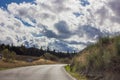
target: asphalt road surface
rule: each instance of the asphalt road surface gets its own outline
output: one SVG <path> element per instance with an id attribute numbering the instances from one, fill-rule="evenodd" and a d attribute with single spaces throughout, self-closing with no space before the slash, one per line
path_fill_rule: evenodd
<path id="1" fill-rule="evenodd" d="M 65 71 L 63 66 L 65 65 L 63 64 L 57 64 L 55 65 L 42 65 L 36 66 L 24 67 L 12 69 L 1 71 L 0 72 L 0 80 L 76 80 L 73 78 Z"/>

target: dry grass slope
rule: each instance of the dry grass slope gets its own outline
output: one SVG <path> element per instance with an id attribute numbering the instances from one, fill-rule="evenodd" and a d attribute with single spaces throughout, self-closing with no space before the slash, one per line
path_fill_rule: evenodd
<path id="1" fill-rule="evenodd" d="M 120 36 L 115 36 L 117 37 L 108 38 L 110 37 L 101 38 L 96 44 L 88 46 L 88 47 L 81 52 L 80 51 L 79 55 L 75 56 L 71 65 L 71 70 L 72 72 L 76 72 L 80 74 L 86 75 L 87 78 L 88 76 L 88 80 L 90 79 L 91 80 L 119 80 L 120 78 L 120 76 L 117 75 L 120 75 Z"/>
<path id="2" fill-rule="evenodd" d="M 49 60 L 46 60 L 40 57 L 24 56 L 22 56 L 16 55 L 15 59 L 16 58 L 15 60 L 11 62 L 7 62 L 3 60 L 0 60 L 0 70 L 2 70 L 6 69 L 19 67 L 28 66 L 38 65 L 47 64 L 56 64 L 57 62 Z M 32 62 L 26 61 L 30 59 L 33 60 Z"/>

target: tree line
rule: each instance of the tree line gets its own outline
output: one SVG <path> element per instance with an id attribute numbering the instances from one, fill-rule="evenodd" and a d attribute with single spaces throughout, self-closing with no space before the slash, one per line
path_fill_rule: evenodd
<path id="1" fill-rule="evenodd" d="M 10 45 L 12 46 L 8 45 L 1 44 L 0 47 L 0 52 L 6 49 L 10 51 L 10 52 L 14 52 L 16 55 L 20 55 L 31 56 L 38 56 L 36 57 L 44 56 L 46 54 L 53 55 L 59 58 L 71 58 L 75 56 L 76 52 L 75 51 L 72 53 L 68 52 L 70 51 L 64 52 L 58 52 L 55 50 L 50 50 L 49 47 L 46 49 L 45 50 L 41 47 L 40 49 L 33 47 L 28 48 L 22 45 L 20 46 L 16 46 Z"/>

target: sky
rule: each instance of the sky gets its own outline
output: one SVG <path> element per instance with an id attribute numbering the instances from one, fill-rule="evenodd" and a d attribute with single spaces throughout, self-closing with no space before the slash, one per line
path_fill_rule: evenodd
<path id="1" fill-rule="evenodd" d="M 98 37 L 111 35 L 111 36 L 120 34 L 120 1 L 118 0 L 0 0 L 0 44 L 12 44 L 16 46 L 24 45 L 27 47 L 32 47 L 34 46 L 38 48 L 43 47 L 45 48 L 50 47 L 50 49 L 55 49 L 59 51 L 79 51 L 83 49 L 89 45 L 94 43 L 100 38 Z"/>

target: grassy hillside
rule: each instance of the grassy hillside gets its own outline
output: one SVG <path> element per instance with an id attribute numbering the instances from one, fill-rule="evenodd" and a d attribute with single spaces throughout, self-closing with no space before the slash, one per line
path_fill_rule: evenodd
<path id="1" fill-rule="evenodd" d="M 87 80 L 120 80 L 120 75 L 119 77 L 120 73 L 120 36 L 116 36 L 116 37 L 109 38 L 109 37 L 102 38 L 95 44 L 89 46 L 77 55 L 74 58 L 71 65 L 70 66 L 70 70 L 71 72 L 80 74 L 85 76 L 89 79 Z"/>

